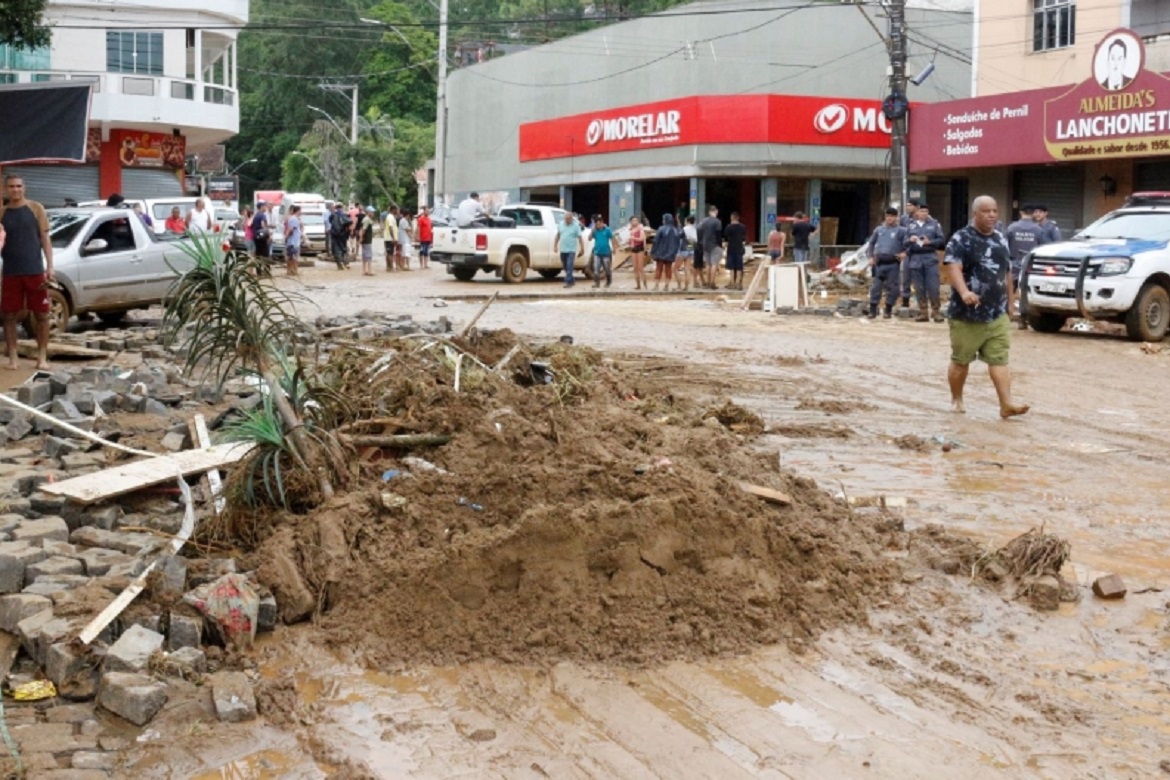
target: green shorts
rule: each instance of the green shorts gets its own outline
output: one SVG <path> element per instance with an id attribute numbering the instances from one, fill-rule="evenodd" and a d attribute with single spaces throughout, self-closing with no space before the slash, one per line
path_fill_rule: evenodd
<path id="1" fill-rule="evenodd" d="M 1004 314 L 988 324 L 950 319 L 950 336 L 952 351 L 951 361 L 957 364 L 966 365 L 980 359 L 989 366 L 1007 366 L 1010 348 L 1010 318 Z"/>

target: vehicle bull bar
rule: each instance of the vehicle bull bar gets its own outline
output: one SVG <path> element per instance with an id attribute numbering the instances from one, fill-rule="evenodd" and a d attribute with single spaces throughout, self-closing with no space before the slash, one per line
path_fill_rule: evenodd
<path id="1" fill-rule="evenodd" d="M 1074 299 L 1081 318 L 1090 320 L 1094 319 L 1093 315 L 1089 312 L 1085 304 L 1084 291 L 1084 281 L 1089 268 L 1090 256 L 1085 256 L 1081 260 L 1077 270 L 1074 286 Z M 1018 285 L 1018 291 L 1020 299 L 1020 317 L 1026 316 L 1028 309 L 1028 288 L 1027 280 L 1031 273 L 1033 254 L 1029 254 L 1025 259 L 1021 269 Z"/>

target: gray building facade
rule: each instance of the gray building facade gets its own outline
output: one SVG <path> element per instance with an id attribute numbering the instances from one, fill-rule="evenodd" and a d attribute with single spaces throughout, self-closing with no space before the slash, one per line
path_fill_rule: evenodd
<path id="1" fill-rule="evenodd" d="M 718 205 L 724 218 L 734 209 L 758 239 L 800 210 L 824 222 L 826 244 L 857 244 L 871 230 L 887 200 L 889 129 L 879 105 L 888 92 L 888 52 L 880 34 L 889 26 L 879 6 L 775 0 L 735 1 L 686 4 L 659 15 L 620 23 L 452 72 L 447 83 L 447 130 L 444 181 L 431 184 L 449 203 L 474 190 L 500 200 L 559 203 L 582 214 L 603 213 L 616 225 L 641 212 L 656 226 L 664 213 L 702 213 L 708 203 Z M 970 51 L 970 12 L 934 5 L 907 9 L 908 29 L 930 31 L 910 38 L 910 74 L 932 59 L 931 43 L 959 53 Z M 910 88 L 910 102 L 935 102 L 970 93 L 971 67 L 959 57 L 938 59 L 936 71 L 922 86 Z M 934 213 L 947 224 L 949 211 L 966 212 L 962 181 L 912 181 L 911 193 L 931 200 Z"/>

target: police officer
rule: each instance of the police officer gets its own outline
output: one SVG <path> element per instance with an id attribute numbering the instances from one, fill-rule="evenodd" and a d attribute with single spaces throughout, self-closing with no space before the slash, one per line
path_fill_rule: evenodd
<path id="1" fill-rule="evenodd" d="M 868 319 L 876 318 L 883 291 L 885 292 L 885 306 L 883 316 L 886 320 L 892 317 L 892 310 L 899 292 L 900 271 L 901 261 L 907 256 L 904 250 L 907 234 L 907 229 L 899 225 L 899 214 L 897 209 L 891 207 L 886 209 L 884 223 L 876 228 L 870 239 L 868 252 L 869 262 L 873 275 L 870 295 Z"/>
<path id="2" fill-rule="evenodd" d="M 1009 225 L 1005 233 L 1009 248 L 1011 263 L 1011 271 L 1014 287 L 1018 292 L 1021 272 L 1024 260 L 1031 251 L 1047 242 L 1044 228 L 1034 220 L 1035 207 L 1029 204 L 1020 207 L 1020 218 Z M 1023 298 L 1019 297 L 1021 309 L 1018 324 L 1020 330 L 1028 329 L 1023 305 Z"/>
<path id="3" fill-rule="evenodd" d="M 929 322 L 931 307 L 935 323 L 944 321 L 940 306 L 940 288 L 937 250 L 945 248 L 946 240 L 940 224 L 930 216 L 928 204 L 918 204 L 915 218 L 906 226 L 907 234 L 904 247 L 908 257 L 907 262 L 911 282 L 916 294 L 919 310 L 916 322 Z"/>
<path id="4" fill-rule="evenodd" d="M 908 256 L 901 264 L 901 294 L 902 298 L 901 305 L 909 308 L 911 291 L 911 276 Z M 900 216 L 899 223 L 902 227 L 909 228 L 916 218 L 920 203 L 919 199 L 908 199 L 905 213 Z"/>
<path id="5" fill-rule="evenodd" d="M 1048 219 L 1048 210 L 1047 205 L 1037 204 L 1033 206 L 1033 221 L 1042 228 L 1044 236 L 1043 244 L 1053 243 L 1062 241 L 1062 235 L 1060 229 L 1055 221 Z"/>

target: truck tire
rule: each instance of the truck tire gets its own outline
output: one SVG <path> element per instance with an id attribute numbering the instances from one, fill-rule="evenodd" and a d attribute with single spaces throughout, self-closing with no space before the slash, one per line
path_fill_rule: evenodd
<path id="1" fill-rule="evenodd" d="M 1045 333 L 1055 333 L 1060 331 L 1066 323 L 1068 318 L 1067 316 L 1058 314 L 1042 313 L 1043 314 L 1031 314 L 1027 315 L 1027 322 L 1029 327 L 1036 332 Z"/>
<path id="2" fill-rule="evenodd" d="M 1133 306 L 1126 315 L 1125 324 L 1128 337 L 1134 341 L 1159 342 L 1165 338 L 1170 321 L 1170 295 L 1165 288 L 1155 283 L 1147 283 L 1141 290 Z"/>
<path id="3" fill-rule="evenodd" d="M 502 276 L 505 282 L 515 284 L 523 282 L 527 275 L 529 264 L 527 256 L 522 251 L 513 251 L 506 258 L 502 271 Z"/>
<path id="4" fill-rule="evenodd" d="M 457 267 L 453 269 L 452 274 L 457 281 L 466 282 L 472 281 L 476 274 L 477 270 L 476 268 L 471 268 Z"/>
<path id="5" fill-rule="evenodd" d="M 543 269 L 538 271 L 541 277 L 546 280 L 552 280 L 557 278 L 561 272 L 559 269 Z"/>
<path id="6" fill-rule="evenodd" d="M 64 332 L 67 325 L 72 316 L 72 311 L 70 303 L 66 294 L 56 289 L 48 289 L 48 296 L 50 305 L 49 320 L 49 327 L 50 335 Z M 30 336 L 35 338 L 35 317 L 30 312 L 24 320 L 24 328 Z"/>

